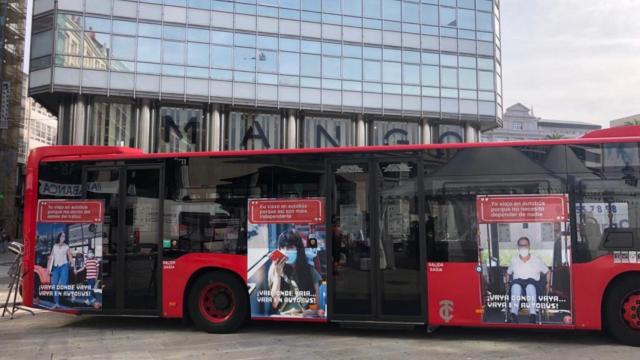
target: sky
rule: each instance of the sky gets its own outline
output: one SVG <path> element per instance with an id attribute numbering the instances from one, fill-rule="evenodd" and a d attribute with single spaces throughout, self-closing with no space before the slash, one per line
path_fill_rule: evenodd
<path id="1" fill-rule="evenodd" d="M 533 109 L 536 116 L 548 119 L 581 121 L 593 123 L 608 127 L 610 120 L 640 113 L 640 27 L 638 21 L 640 10 L 640 0 L 501 0 L 503 91 L 505 108 L 519 102 Z"/>

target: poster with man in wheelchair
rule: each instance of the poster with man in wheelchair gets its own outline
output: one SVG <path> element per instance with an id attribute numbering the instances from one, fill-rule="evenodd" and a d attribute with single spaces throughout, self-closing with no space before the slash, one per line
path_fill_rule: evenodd
<path id="1" fill-rule="evenodd" d="M 481 274 L 481 287 L 483 303 L 483 321 L 491 323 L 503 323 L 537 325 L 548 325 L 569 324 L 573 322 L 571 305 L 570 266 L 570 241 L 567 196 L 555 195 L 479 196 L 477 200 L 478 222 L 479 261 L 478 270 Z"/>

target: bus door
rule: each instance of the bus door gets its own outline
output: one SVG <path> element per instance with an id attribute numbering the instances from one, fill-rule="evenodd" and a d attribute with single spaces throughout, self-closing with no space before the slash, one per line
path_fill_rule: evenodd
<path id="1" fill-rule="evenodd" d="M 161 295 L 161 229 L 164 169 L 156 164 L 155 165 L 118 166 L 90 167 L 85 168 L 83 178 L 84 192 L 87 199 L 104 199 L 105 214 L 102 226 L 101 273 L 98 277 L 101 291 L 103 313 L 156 315 L 160 313 Z"/>
<path id="2" fill-rule="evenodd" d="M 385 159 L 330 163 L 330 196 L 328 204 L 331 251 L 333 270 L 330 274 L 329 312 L 332 319 L 346 321 L 364 321 L 418 323 L 426 323 L 425 274 L 425 245 L 421 235 L 422 197 L 418 195 L 418 185 L 422 176 L 418 162 L 412 159 L 393 158 Z"/>

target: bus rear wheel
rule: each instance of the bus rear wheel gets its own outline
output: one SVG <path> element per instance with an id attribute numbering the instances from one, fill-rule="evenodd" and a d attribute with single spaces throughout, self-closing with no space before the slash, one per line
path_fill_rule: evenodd
<path id="1" fill-rule="evenodd" d="M 640 347 L 640 275 L 633 277 L 627 277 L 618 282 L 608 293 L 604 306 L 604 324 L 607 331 L 623 344 Z"/>
<path id="2" fill-rule="evenodd" d="M 226 333 L 235 331 L 244 323 L 247 317 L 248 309 L 247 291 L 245 285 L 239 280 L 231 274 L 224 272 L 210 272 L 204 274 L 197 279 L 191 288 L 188 299 L 188 307 L 190 316 L 198 329 L 213 333 Z"/>

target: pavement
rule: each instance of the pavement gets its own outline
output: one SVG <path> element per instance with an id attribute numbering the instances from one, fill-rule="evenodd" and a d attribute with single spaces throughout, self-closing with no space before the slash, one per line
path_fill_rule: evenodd
<path id="1" fill-rule="evenodd" d="M 493 360 L 515 358 L 528 360 L 553 359 L 571 360 L 604 359 L 638 359 L 639 349 L 621 345 L 599 332 L 576 332 L 448 328 L 441 328 L 429 335 L 423 326 L 410 330 L 345 329 L 335 324 L 312 324 L 265 322 L 251 322 L 235 334 L 209 334 L 198 331 L 180 321 L 154 318 L 126 317 L 77 316 L 37 310 L 35 316 L 19 311 L 11 321 L 8 317 L 0 318 L 0 359 L 139 359 L 301 359 L 305 360 L 326 359 L 489 359 Z M 0 254 L 0 274 L 6 274 L 11 257 Z M 0 286 L 0 299 L 3 303 L 8 290 L 5 280 Z"/>
<path id="2" fill-rule="evenodd" d="M 0 254 L 0 284 L 8 284 L 10 280 L 8 273 L 11 265 L 15 258 L 14 254 L 7 251 L 7 252 Z"/>

